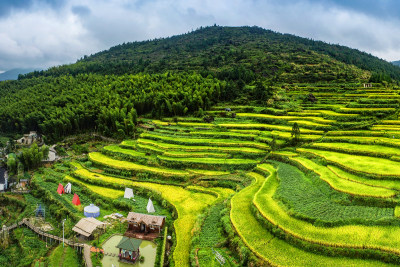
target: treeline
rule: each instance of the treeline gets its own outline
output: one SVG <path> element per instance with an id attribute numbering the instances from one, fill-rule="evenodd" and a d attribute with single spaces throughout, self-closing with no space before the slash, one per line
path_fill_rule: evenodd
<path id="1" fill-rule="evenodd" d="M 35 130 L 43 134 L 51 140 L 57 140 L 67 135 L 95 129 L 105 135 L 121 138 L 130 136 L 134 133 L 137 122 L 137 116 L 149 113 L 153 117 L 174 116 L 183 115 L 208 109 L 211 105 L 229 96 L 229 85 L 225 82 L 210 77 L 206 78 L 198 74 L 181 73 L 177 74 L 166 73 L 150 75 L 146 74 L 113 76 L 115 75 L 106 76 L 94 74 L 81 74 L 76 76 L 42 77 L 0 83 L 0 98 L 2 102 L 0 106 L 0 132 L 15 132 L 22 133 Z"/>

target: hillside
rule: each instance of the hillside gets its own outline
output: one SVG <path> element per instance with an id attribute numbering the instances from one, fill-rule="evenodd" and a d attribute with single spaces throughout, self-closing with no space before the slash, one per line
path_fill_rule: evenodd
<path id="1" fill-rule="evenodd" d="M 368 80 L 370 71 L 386 73 L 395 79 L 400 79 L 400 71 L 391 64 L 366 53 L 338 45 L 334 45 L 286 34 L 282 34 L 256 27 L 225 27 L 213 26 L 199 29 L 190 33 L 156 40 L 122 44 L 88 57 L 84 57 L 75 64 L 52 68 L 47 71 L 28 75 L 27 77 L 42 75 L 56 75 L 85 73 L 90 72 L 104 74 L 118 74 L 143 72 L 157 73 L 169 70 L 186 71 L 192 70 L 206 74 L 210 73 L 221 79 L 241 79 L 247 82 L 251 81 L 256 75 L 281 82 L 293 82 L 348 81 Z"/>
<path id="2" fill-rule="evenodd" d="M 39 203 L 45 210 L 47 223 L 54 228 L 49 233 L 71 240 L 76 240 L 75 224 L 86 215 L 84 207 L 94 203 L 100 210 L 97 219 L 106 223 L 105 229 L 95 233 L 92 240 L 78 240 L 92 251 L 103 250 L 104 255 L 86 250 L 83 255 L 71 247 L 48 246 L 48 240 L 20 226 L 8 238 L 3 236 L 0 246 L 10 241 L 10 247 L 0 250 L 0 265 L 27 266 L 45 264 L 61 266 L 105 266 L 119 264 L 119 251 L 115 245 L 126 235 L 155 241 L 150 245 L 142 243 L 139 260 L 143 266 L 324 266 L 395 266 L 400 264 L 400 68 L 360 51 L 252 27 L 208 27 L 183 35 L 157 40 L 124 44 L 82 59 L 76 63 L 26 75 L 15 81 L 0 82 L 0 133 L 19 134 L 35 130 L 44 135 L 45 143 L 54 145 L 60 160 L 37 167 L 47 148 L 8 143 L 5 148 L 14 154 L 6 159 L 11 181 L 29 178 L 28 191 L 0 194 L 0 223 L 9 225 L 34 214 Z M 140 222 L 140 226 L 125 219 L 131 211 L 144 214 L 163 216 L 166 224 Z M 59 190 L 70 182 L 72 194 Z M 73 201 L 78 196 L 80 205 Z"/>
<path id="3" fill-rule="evenodd" d="M 282 90 L 297 83 L 330 84 L 334 87 L 344 88 L 354 83 L 366 82 L 370 79 L 374 82 L 390 80 L 389 73 L 394 78 L 400 77 L 400 68 L 365 53 L 337 45 L 330 45 L 290 35 L 285 35 L 255 27 L 215 27 L 202 28 L 190 33 L 163 39 L 123 44 L 80 60 L 74 64 L 51 68 L 46 71 L 36 71 L 25 75 L 17 81 L 0 82 L 0 97 L 2 101 L 0 108 L 0 132 L 9 133 L 20 133 L 36 130 L 55 140 L 74 133 L 91 130 L 100 130 L 102 134 L 122 138 L 131 135 L 136 115 L 142 116 L 147 114 L 151 117 L 178 116 L 193 114 L 202 117 L 205 110 L 222 101 L 252 102 L 265 106 L 268 102 L 269 108 L 279 108 L 282 104 L 293 109 L 297 108 L 295 102 L 287 98 Z M 281 99 L 274 103 L 274 98 Z"/>

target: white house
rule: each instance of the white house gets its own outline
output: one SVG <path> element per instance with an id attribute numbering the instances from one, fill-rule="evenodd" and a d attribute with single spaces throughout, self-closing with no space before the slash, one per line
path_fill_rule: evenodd
<path id="1" fill-rule="evenodd" d="M 7 189 L 8 185 L 8 174 L 6 169 L 0 167 L 0 191 L 5 191 Z"/>

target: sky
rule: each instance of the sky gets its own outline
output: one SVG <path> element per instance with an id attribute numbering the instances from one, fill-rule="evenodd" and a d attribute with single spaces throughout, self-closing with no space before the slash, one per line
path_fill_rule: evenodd
<path id="1" fill-rule="evenodd" d="M 362 50 L 389 61 L 400 60 L 400 1 L 396 0 L 221 0 L 0 0 L 0 71 L 16 68 L 46 68 L 58 65 L 72 63 L 85 55 L 93 54 L 124 42 L 140 41 L 190 32 L 202 26 L 207 26 L 215 24 L 223 26 L 258 26 L 276 31 L 348 46 Z"/>

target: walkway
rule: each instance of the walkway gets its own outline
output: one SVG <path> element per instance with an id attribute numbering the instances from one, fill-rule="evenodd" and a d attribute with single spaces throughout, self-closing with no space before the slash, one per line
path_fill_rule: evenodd
<path id="1" fill-rule="evenodd" d="M 27 227 L 40 236 L 41 236 L 42 239 L 46 238 L 46 243 L 49 238 L 50 243 L 53 241 L 61 243 L 63 239 L 64 238 L 50 234 L 43 231 L 39 228 L 30 223 L 28 219 L 24 218 L 19 222 L 3 229 L 0 232 L 0 236 L 2 235 L 4 230 L 8 231 L 8 232 L 13 230 L 18 227 L 22 226 L 26 226 Z M 87 244 L 74 242 L 73 240 L 65 239 L 64 239 L 64 243 L 73 248 L 77 248 L 81 253 L 83 248 L 85 265 L 88 267 L 93 267 L 91 259 L 90 250 L 91 246 Z"/>

